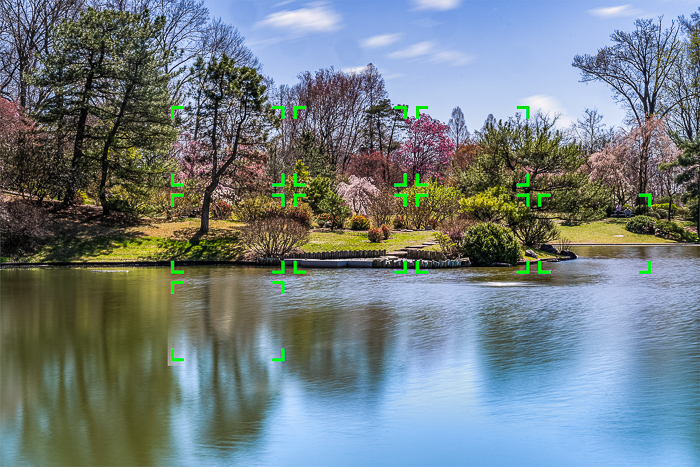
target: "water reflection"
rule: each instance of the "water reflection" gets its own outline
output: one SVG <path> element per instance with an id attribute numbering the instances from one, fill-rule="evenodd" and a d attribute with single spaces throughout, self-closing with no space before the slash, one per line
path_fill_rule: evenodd
<path id="1" fill-rule="evenodd" d="M 516 275 L 513 270 L 495 268 L 433 271 L 429 276 L 396 276 L 385 270 L 309 270 L 306 276 L 286 276 L 286 295 L 280 296 L 269 270 L 250 268 L 189 267 L 176 295 L 169 295 L 169 276 L 166 269 L 133 269 L 128 273 L 99 274 L 84 270 L 0 270 L 0 328 L 1 460 L 2 465 L 82 465 L 379 464 L 495 464 L 552 464 L 694 465 L 700 461 L 700 314 L 698 281 L 690 280 L 700 268 L 700 250 L 668 247 L 596 249 L 578 247 L 579 261 L 549 264 L 552 275 Z M 168 366 L 166 358 L 171 347 L 186 359 L 182 366 Z M 654 262 L 654 275 L 639 276 L 648 258 Z M 286 362 L 271 362 L 285 347 Z M 480 443 L 457 442 L 476 435 Z"/>

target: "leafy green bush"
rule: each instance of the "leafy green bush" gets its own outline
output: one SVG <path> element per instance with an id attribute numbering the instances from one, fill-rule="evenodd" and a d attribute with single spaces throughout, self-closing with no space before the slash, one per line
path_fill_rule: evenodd
<path id="1" fill-rule="evenodd" d="M 668 208 L 669 204 L 667 203 L 661 203 L 659 204 L 652 204 L 651 208 L 654 209 L 662 209 L 668 212 Z M 671 204 L 671 209 L 672 213 L 676 212 L 677 208 L 676 204 Z"/>
<path id="2" fill-rule="evenodd" d="M 546 218 L 541 218 L 534 215 L 530 212 L 520 215 L 509 215 L 509 225 L 519 240 L 524 244 L 530 246 L 538 246 L 548 242 L 558 237 L 559 233 L 558 226 L 553 220 Z"/>
<path id="3" fill-rule="evenodd" d="M 384 235 L 381 229 L 373 228 L 368 231 L 367 235 L 370 242 L 377 243 L 381 242 L 384 237 Z"/>
<path id="4" fill-rule="evenodd" d="M 370 229 L 370 223 L 368 219 L 361 215 L 354 215 L 351 220 L 351 230 L 360 231 L 365 231 Z"/>
<path id="5" fill-rule="evenodd" d="M 640 215 L 634 217 L 627 222 L 625 226 L 625 229 L 633 233 L 644 234 L 648 234 L 653 235 L 655 232 L 655 225 L 656 221 L 652 218 L 644 215 Z"/>
<path id="6" fill-rule="evenodd" d="M 490 188 L 476 195 L 459 201 L 461 208 L 461 212 L 469 214 L 481 222 L 497 222 L 503 219 L 514 211 L 518 211 L 518 205 L 510 199 L 510 197 L 506 192 L 505 188 L 500 186 Z"/>
<path id="7" fill-rule="evenodd" d="M 682 239 L 684 234 L 685 230 L 682 226 L 675 222 L 671 221 L 664 220 L 660 220 L 656 222 L 655 231 L 656 235 L 659 236 L 676 240 Z"/>
<path id="8" fill-rule="evenodd" d="M 342 197 L 331 191 L 318 205 L 318 209 L 322 212 L 329 215 L 329 220 L 331 224 L 331 230 L 343 227 L 347 218 L 350 216 L 350 208 L 345 203 Z"/>
<path id="9" fill-rule="evenodd" d="M 515 265 L 520 258 L 520 245 L 512 232 L 508 229 L 499 225 L 490 222 L 478 224 L 467 229 L 464 234 L 464 238 L 461 247 L 463 256 L 468 257 L 475 266 L 488 266 L 495 262 L 503 262 Z"/>
<path id="10" fill-rule="evenodd" d="M 679 218 L 683 219 L 687 219 L 691 217 L 691 213 L 689 209 L 685 207 L 679 207 L 676 212 L 676 214 Z"/>
<path id="11" fill-rule="evenodd" d="M 279 201 L 270 197 L 258 196 L 259 197 L 245 199 L 241 201 L 232 208 L 232 213 L 235 218 L 240 221 L 245 222 L 251 221 L 259 216 L 263 209 L 273 206 L 275 204 L 280 204 Z"/>
<path id="12" fill-rule="evenodd" d="M 441 232 L 434 232 L 434 238 L 440 247 L 442 252 L 445 256 L 454 258 L 459 256 L 459 243 L 455 242 L 447 235 Z"/>
<path id="13" fill-rule="evenodd" d="M 383 238 L 386 240 L 388 240 L 390 236 L 391 230 L 388 226 L 384 224 L 384 225 L 381 226 L 381 229 L 383 234 Z"/>

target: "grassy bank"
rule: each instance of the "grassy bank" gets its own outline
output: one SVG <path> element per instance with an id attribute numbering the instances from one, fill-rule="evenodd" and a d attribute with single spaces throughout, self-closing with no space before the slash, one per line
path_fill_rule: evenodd
<path id="1" fill-rule="evenodd" d="M 650 235 L 636 234 L 628 231 L 624 228 L 626 223 L 629 219 L 610 218 L 577 226 L 559 226 L 560 230 L 563 236 L 570 240 L 573 243 L 597 243 L 604 244 L 627 243 L 647 243 L 651 244 L 666 243 L 678 243 L 674 241 Z"/>
<path id="2" fill-rule="evenodd" d="M 185 260 L 234 260 L 249 259 L 239 241 L 240 231 L 244 226 L 242 222 L 211 220 L 209 234 L 198 235 L 199 219 L 182 219 L 170 221 L 158 221 L 147 219 L 125 221 L 111 219 L 105 220 L 90 208 L 85 207 L 71 211 L 59 211 L 51 214 L 50 236 L 36 253 L 20 258 L 19 262 L 28 262 L 153 261 L 174 259 Z M 381 243 L 369 243 L 365 232 L 345 230 L 332 232 L 316 230 L 312 232 L 310 241 L 301 248 L 306 252 L 384 249 L 388 252 L 433 240 L 433 231 L 393 232 L 390 239 Z M 676 242 L 650 235 L 639 235 L 624 230 L 625 219 L 608 219 L 574 227 L 560 226 L 561 233 L 573 243 L 628 243 L 671 244 Z M 439 250 L 437 244 L 424 249 L 430 251 Z M 553 256 L 537 250 L 541 257 L 546 258 Z"/>

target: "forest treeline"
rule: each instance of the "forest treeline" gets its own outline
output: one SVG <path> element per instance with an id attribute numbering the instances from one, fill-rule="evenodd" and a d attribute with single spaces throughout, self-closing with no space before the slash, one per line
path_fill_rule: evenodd
<path id="1" fill-rule="evenodd" d="M 77 203 L 99 203 L 106 217 L 115 211 L 157 217 L 199 216 L 203 234 L 209 230 L 209 216 L 246 218 L 275 192 L 306 193 L 302 203 L 317 218 L 334 226 L 354 213 L 369 216 L 377 226 L 399 219 L 415 228 L 451 220 L 459 213 L 508 223 L 519 237 L 546 241 L 556 218 L 572 224 L 602 217 L 617 205 L 648 212 L 639 193 L 651 193 L 657 205 L 666 204 L 669 217 L 676 204 L 697 216 L 700 175 L 700 10 L 677 20 L 636 20 L 632 31 L 613 31 L 609 44 L 592 53 L 574 56 L 572 65 L 581 71 L 581 82 L 599 82 L 611 88 L 614 98 L 627 112 L 627 125 L 608 128 L 596 108 L 586 109 L 578 121 L 565 129 L 556 127 L 558 116 L 538 113 L 528 120 L 519 114 L 501 121 L 489 114 L 482 128 L 469 133 L 460 107 L 456 106 L 447 124 L 423 114 L 406 118 L 389 96 L 381 75 L 373 64 L 351 73 L 330 68 L 299 73 L 297 84 L 277 86 L 234 26 L 210 16 L 203 2 L 195 0 L 0 0 L 0 187 L 40 203 L 51 198 L 67 206 Z M 429 183 L 428 213 L 415 213 L 393 196 L 404 175 Z M 518 192 L 551 194 L 544 205 L 514 210 Z M 307 185 L 304 192 L 291 182 L 293 172 Z M 173 208 L 170 193 L 184 193 Z M 171 118 L 171 106 L 185 106 Z M 275 190 L 284 173 L 287 186 Z M 292 107 L 305 107 L 293 118 Z M 285 118 L 274 107 L 285 106 Z M 531 185 L 518 190 L 528 176 Z M 171 181 L 185 186 L 172 189 Z"/>

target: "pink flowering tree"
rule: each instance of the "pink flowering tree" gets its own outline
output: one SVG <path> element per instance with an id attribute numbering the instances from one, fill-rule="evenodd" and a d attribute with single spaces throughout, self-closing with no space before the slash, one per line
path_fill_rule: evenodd
<path id="1" fill-rule="evenodd" d="M 349 183 L 342 182 L 338 184 L 337 192 L 353 210 L 357 214 L 366 215 L 372 196 L 380 192 L 372 183 L 373 179 L 364 177 L 358 177 L 352 174 L 349 178 Z"/>
<path id="2" fill-rule="evenodd" d="M 647 119 L 641 127 L 636 125 L 628 130 L 621 129 L 614 137 L 613 141 L 607 144 L 604 149 L 590 156 L 591 178 L 600 181 L 611 188 L 617 204 L 637 203 L 640 187 L 645 187 L 646 192 L 651 192 L 654 198 L 665 195 L 672 195 L 678 191 L 673 181 L 676 172 L 672 169 L 660 170 L 662 164 L 669 164 L 676 160 L 680 152 L 668 135 L 664 119 L 653 117 Z"/>
<path id="3" fill-rule="evenodd" d="M 421 114 L 419 119 L 410 118 L 408 137 L 401 147 L 392 154 L 396 162 L 403 167 L 409 176 L 409 180 L 415 180 L 415 174 L 419 173 L 423 181 L 429 178 L 435 178 L 441 180 L 445 170 L 449 165 L 455 150 L 455 145 L 449 136 L 449 126 L 438 121 L 425 114 Z"/>

